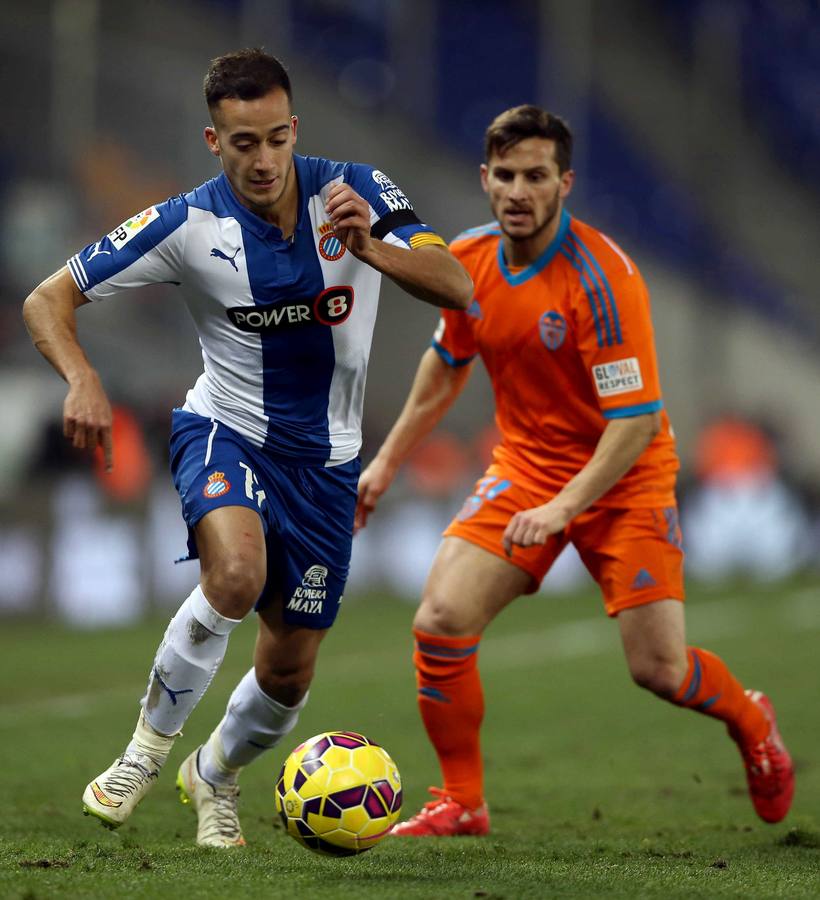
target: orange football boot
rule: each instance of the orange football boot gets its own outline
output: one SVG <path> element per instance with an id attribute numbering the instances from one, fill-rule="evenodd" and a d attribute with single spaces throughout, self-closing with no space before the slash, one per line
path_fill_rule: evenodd
<path id="1" fill-rule="evenodd" d="M 762 741 L 753 745 L 744 745 L 737 741 L 745 766 L 749 791 L 755 810 L 760 818 L 769 823 L 777 823 L 786 816 L 791 806 L 794 790 L 794 773 L 792 761 L 778 730 L 774 708 L 768 697 L 760 691 L 746 690 L 746 695 L 761 707 L 770 723 L 769 735 Z"/>
<path id="2" fill-rule="evenodd" d="M 449 836 L 477 836 L 489 834 L 490 822 L 486 803 L 476 809 L 469 809 L 448 796 L 442 789 L 431 787 L 430 792 L 437 798 L 425 804 L 421 811 L 409 819 L 394 826 L 390 833 L 391 836 L 404 837 Z"/>

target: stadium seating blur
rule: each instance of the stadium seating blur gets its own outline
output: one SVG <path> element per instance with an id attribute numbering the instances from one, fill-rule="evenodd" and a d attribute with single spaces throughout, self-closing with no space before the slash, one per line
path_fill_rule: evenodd
<path id="1" fill-rule="evenodd" d="M 569 210 L 608 232 L 638 261 L 650 284 L 666 403 L 674 422 L 684 466 L 682 485 L 696 487 L 697 439 L 703 429 L 727 411 L 774 424 L 779 435 L 779 470 L 798 506 L 806 557 L 820 560 L 820 418 L 812 414 L 820 386 L 820 314 L 816 306 L 820 125 L 817 109 L 820 14 L 813 0 L 661 0 L 544 0 L 452 0 L 184 0 L 144 4 L 106 4 L 99 0 L 39 0 L 16 6 L 0 36 L 6 66 L 27 89 L 5 97 L 10 126 L 0 137 L 4 165 L 0 173 L 0 388 L 7 399 L 4 435 L 0 435 L 0 615 L 57 609 L 75 623 L 92 596 L 101 622 L 134 619 L 151 606 L 177 603 L 193 566 L 170 566 L 184 551 L 184 528 L 177 517 L 165 459 L 169 413 L 199 372 L 198 347 L 186 313 L 167 286 L 80 312 L 82 337 L 115 402 L 128 409 L 142 428 L 150 462 L 106 492 L 88 463 L 65 449 L 58 430 L 64 387 L 30 348 L 18 310 L 26 293 L 73 252 L 137 210 L 216 174 L 200 138 L 206 117 L 200 81 L 209 58 L 236 46 L 261 45 L 285 59 L 293 75 L 302 153 L 359 159 L 385 168 L 446 238 L 490 218 L 477 178 L 484 129 L 491 118 L 507 106 L 534 101 L 567 117 L 576 135 L 577 184 Z M 438 534 L 482 464 L 468 448 L 462 478 L 449 477 L 449 491 L 425 494 L 416 469 L 403 476 L 354 554 L 354 589 L 386 585 L 413 598 Z M 396 287 L 386 284 L 374 344 L 365 415 L 364 460 L 373 453 L 395 415 L 435 324 L 435 312 L 405 301 Z M 445 424 L 463 447 L 471 448 L 491 423 L 489 386 L 478 374 Z M 91 533 L 107 536 L 83 556 L 89 542 L 77 541 L 62 511 L 75 505 Z M 402 563 L 384 564 L 398 535 L 414 544 Z M 80 589 L 59 586 L 85 568 L 97 574 Z M 565 584 L 583 583 L 579 568 L 569 561 Z"/>

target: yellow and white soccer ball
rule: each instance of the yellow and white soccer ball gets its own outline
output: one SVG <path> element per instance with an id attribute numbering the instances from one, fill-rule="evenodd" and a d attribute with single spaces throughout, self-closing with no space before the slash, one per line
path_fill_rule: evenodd
<path id="1" fill-rule="evenodd" d="M 287 833 L 304 846 L 318 853 L 337 856 L 355 855 L 369 849 L 386 836 L 400 816 L 402 797 L 401 779 L 395 763 L 384 749 L 361 734 L 345 731 L 332 731 L 319 734 L 300 744 L 285 761 L 276 785 L 275 804 Z"/>

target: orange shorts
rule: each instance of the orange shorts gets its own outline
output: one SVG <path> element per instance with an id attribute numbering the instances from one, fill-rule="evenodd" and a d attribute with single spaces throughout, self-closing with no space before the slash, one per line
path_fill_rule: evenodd
<path id="1" fill-rule="evenodd" d="M 480 479 L 459 513 L 443 534 L 462 538 L 514 564 L 533 577 L 533 593 L 568 542 L 574 545 L 588 570 L 601 589 L 607 614 L 615 617 L 621 610 L 664 599 L 684 600 L 683 557 L 677 507 L 624 509 L 593 506 L 572 521 L 562 534 L 551 536 L 545 544 L 527 548 L 515 547 L 511 558 L 507 557 L 502 546 L 502 537 L 509 520 L 516 513 L 542 504 L 546 501 L 502 476 L 497 465 L 488 471 L 496 472 Z"/>

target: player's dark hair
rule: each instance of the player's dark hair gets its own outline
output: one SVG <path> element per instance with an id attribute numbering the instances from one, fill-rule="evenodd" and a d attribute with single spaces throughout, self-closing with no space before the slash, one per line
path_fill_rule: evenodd
<path id="1" fill-rule="evenodd" d="M 563 173 L 571 168 L 573 138 L 567 123 L 562 119 L 537 106 L 531 105 L 521 105 L 508 109 L 500 114 L 491 122 L 485 134 L 485 159 L 488 160 L 493 153 L 502 155 L 512 147 L 526 138 L 535 137 L 548 139 L 555 142 L 555 159 L 559 168 L 559 173 Z"/>
<path id="2" fill-rule="evenodd" d="M 223 99 L 255 100 L 261 98 L 278 87 L 284 90 L 290 103 L 292 99 L 291 83 L 286 70 L 278 59 L 258 48 L 248 48 L 220 56 L 212 60 L 204 80 L 204 92 L 207 105 L 211 109 Z"/>

